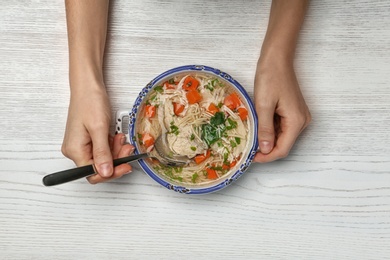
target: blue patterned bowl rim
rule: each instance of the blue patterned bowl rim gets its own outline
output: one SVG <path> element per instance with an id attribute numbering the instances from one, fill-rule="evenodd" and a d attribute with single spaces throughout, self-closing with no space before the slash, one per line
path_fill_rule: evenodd
<path id="1" fill-rule="evenodd" d="M 140 152 L 137 150 L 138 145 L 133 137 L 135 136 L 135 125 L 137 112 L 143 100 L 147 94 L 155 85 L 163 79 L 181 72 L 200 71 L 205 71 L 213 74 L 231 83 L 245 98 L 249 106 L 250 112 L 253 117 L 253 133 L 254 135 L 252 145 L 247 157 L 236 171 L 231 177 L 219 183 L 215 183 L 208 187 L 187 187 L 179 185 L 175 185 L 166 181 L 155 173 L 153 171 L 144 160 L 139 160 L 138 162 L 145 173 L 158 183 L 167 188 L 180 193 L 191 194 L 204 194 L 214 192 L 226 187 L 243 175 L 243 174 L 250 165 L 255 155 L 258 148 L 257 134 L 258 132 L 257 119 L 257 115 L 252 101 L 245 89 L 234 79 L 228 74 L 217 69 L 203 65 L 187 65 L 178 67 L 166 71 L 156 77 L 145 86 L 139 94 L 134 104 L 132 109 L 129 113 L 129 129 L 130 143 L 136 147 L 135 151 L 136 155 Z"/>

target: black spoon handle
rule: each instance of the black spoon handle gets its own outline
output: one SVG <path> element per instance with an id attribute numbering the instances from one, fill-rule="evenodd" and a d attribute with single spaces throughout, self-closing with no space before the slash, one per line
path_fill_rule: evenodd
<path id="1" fill-rule="evenodd" d="M 47 175 L 43 178 L 43 184 L 46 186 L 51 186 L 60 184 L 72 181 L 89 176 L 95 174 L 95 169 L 93 165 L 86 165 L 88 166 L 83 166 L 54 173 Z M 124 163 L 126 163 L 144 158 L 148 157 L 147 152 L 142 154 L 133 155 L 126 157 L 120 158 L 113 160 L 114 167 Z"/>

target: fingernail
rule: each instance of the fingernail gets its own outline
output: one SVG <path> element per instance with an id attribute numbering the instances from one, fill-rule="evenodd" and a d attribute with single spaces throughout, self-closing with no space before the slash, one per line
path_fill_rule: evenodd
<path id="1" fill-rule="evenodd" d="M 132 170 L 129 171 L 124 174 L 125 175 L 129 174 L 133 171 Z"/>
<path id="2" fill-rule="evenodd" d="M 134 152 L 135 148 L 136 147 L 132 146 L 129 151 L 129 155 L 130 155 Z"/>
<path id="3" fill-rule="evenodd" d="M 267 141 L 261 141 L 260 144 L 260 149 L 261 153 L 266 154 L 270 153 L 272 149 L 271 143 Z"/>
<path id="4" fill-rule="evenodd" d="M 120 140 L 120 144 L 123 145 L 124 145 L 126 141 L 126 137 L 127 136 L 123 135 Z"/>
<path id="5" fill-rule="evenodd" d="M 112 168 L 110 164 L 108 163 L 104 163 L 100 165 L 98 170 L 101 175 L 106 178 L 111 177 L 112 173 Z"/>

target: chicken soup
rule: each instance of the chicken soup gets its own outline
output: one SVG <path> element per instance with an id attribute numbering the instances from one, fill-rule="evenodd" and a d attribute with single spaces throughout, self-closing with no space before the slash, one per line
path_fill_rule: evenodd
<path id="1" fill-rule="evenodd" d="M 153 155 L 153 148 L 154 142 L 159 135 L 166 134 L 166 139 L 172 155 L 188 156 L 189 160 L 188 165 L 178 167 L 166 166 L 155 160 L 148 161 L 152 168 L 162 176 L 180 183 L 191 184 L 200 184 L 212 181 L 224 176 L 238 165 L 240 160 L 247 149 L 250 124 L 248 117 L 248 109 L 241 100 L 237 91 L 226 81 L 218 77 L 199 73 L 189 73 L 171 78 L 154 87 L 145 98 L 138 115 L 137 129 L 135 138 L 141 150 L 149 152 Z"/>

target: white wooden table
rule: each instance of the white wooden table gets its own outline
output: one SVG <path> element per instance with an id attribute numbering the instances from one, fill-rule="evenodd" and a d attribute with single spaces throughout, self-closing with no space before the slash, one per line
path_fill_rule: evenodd
<path id="1" fill-rule="evenodd" d="M 297 142 L 288 158 L 268 164 L 253 164 L 245 175 L 230 187 L 210 195 L 190 196 L 167 190 L 145 175 L 135 162 L 133 173 L 113 182 L 93 186 L 82 180 L 49 188 L 41 184 L 43 175 L 74 166 L 60 151 L 69 101 L 67 47 L 64 1 L 3 1 L 0 10 L 0 259 L 290 259 L 377 259 L 390 258 L 390 2 L 385 0 L 367 1 L 312 1 L 301 35 L 297 52 L 296 67 L 302 90 L 312 113 L 313 121 Z M 150 79 L 170 68 L 187 64 L 203 64 L 218 68 L 232 75 L 252 94 L 255 68 L 268 18 L 270 1 L 143 0 L 133 1 L 112 1 L 105 70 L 108 89 L 114 111 L 120 108 L 130 108 L 139 91 Z"/>

